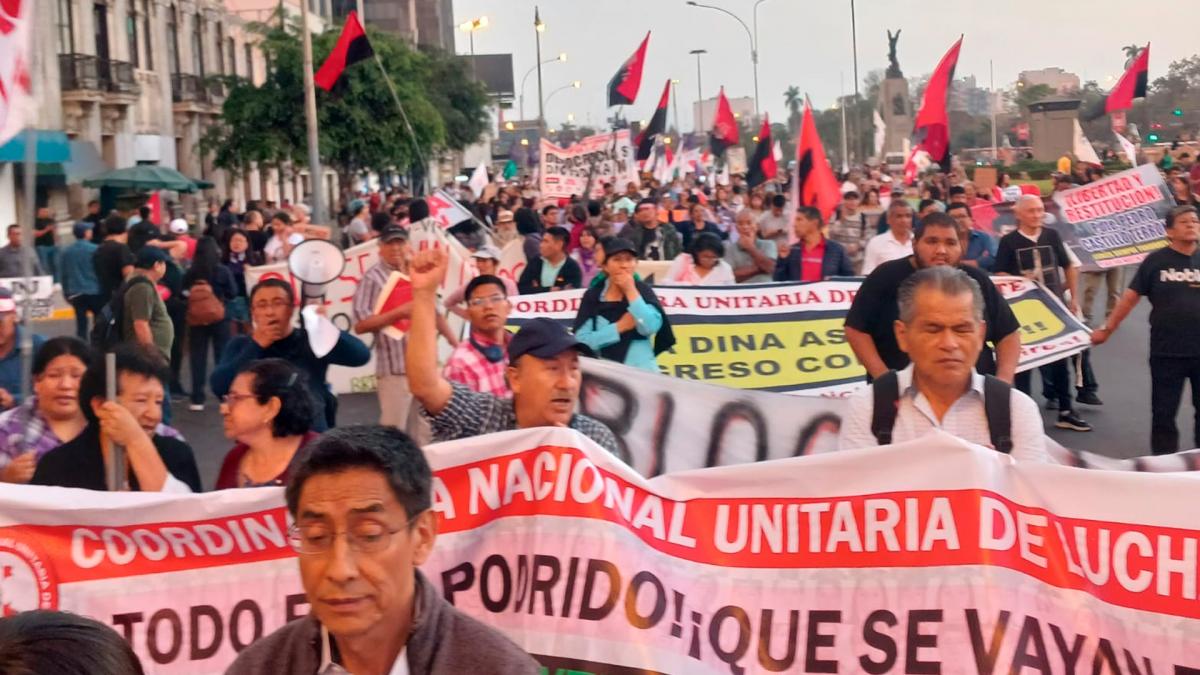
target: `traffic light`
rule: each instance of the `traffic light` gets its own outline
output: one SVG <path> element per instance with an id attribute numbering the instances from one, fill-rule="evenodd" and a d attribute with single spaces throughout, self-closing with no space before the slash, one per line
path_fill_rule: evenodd
<path id="1" fill-rule="evenodd" d="M 1147 136 L 1147 140 L 1153 143 L 1157 143 L 1160 139 L 1159 134 L 1155 133 L 1149 133 Z"/>
<path id="2" fill-rule="evenodd" d="M 1177 117 L 1181 117 L 1183 116 L 1183 112 L 1181 108 L 1177 107 L 1173 109 L 1172 114 Z"/>

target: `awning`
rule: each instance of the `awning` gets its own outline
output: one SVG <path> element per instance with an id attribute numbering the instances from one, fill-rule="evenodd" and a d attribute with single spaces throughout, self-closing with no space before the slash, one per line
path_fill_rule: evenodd
<path id="1" fill-rule="evenodd" d="M 36 161 L 40 163 L 60 163 L 68 161 L 71 156 L 69 140 L 64 132 L 55 130 L 45 130 L 33 129 L 36 146 Z M 23 162 L 25 158 L 27 131 L 23 131 L 0 147 L 0 162 Z"/>
<path id="2" fill-rule="evenodd" d="M 96 145 L 92 141 L 78 140 L 69 140 L 70 158 L 62 163 L 63 172 L 68 183 L 77 183 L 87 178 L 106 172 L 111 168 L 101 157 Z"/>

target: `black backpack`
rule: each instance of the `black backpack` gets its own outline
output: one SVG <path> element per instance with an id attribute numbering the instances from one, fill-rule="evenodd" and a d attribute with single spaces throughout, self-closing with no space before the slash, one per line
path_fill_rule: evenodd
<path id="1" fill-rule="evenodd" d="M 995 450 L 1006 454 L 1010 453 L 1013 447 L 1011 432 L 1011 384 L 990 375 L 985 375 L 984 388 L 984 404 L 990 439 Z M 880 446 L 892 443 L 892 433 L 897 415 L 900 394 L 897 373 L 893 369 L 872 382 L 873 392 L 873 410 L 871 430 Z"/>
<path id="2" fill-rule="evenodd" d="M 123 341 L 124 298 L 128 291 L 134 284 L 141 283 L 153 284 L 149 279 L 141 275 L 136 275 L 121 284 L 114 292 L 112 297 L 94 318 L 90 339 L 92 346 L 101 351 L 105 352 L 110 350 Z"/>

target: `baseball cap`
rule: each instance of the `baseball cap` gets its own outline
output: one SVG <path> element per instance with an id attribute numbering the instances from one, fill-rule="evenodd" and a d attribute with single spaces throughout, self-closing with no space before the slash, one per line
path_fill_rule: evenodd
<path id="1" fill-rule="evenodd" d="M 490 259 L 499 262 L 501 255 L 499 249 L 491 245 L 483 245 L 470 256 L 477 259 Z"/>
<path id="2" fill-rule="evenodd" d="M 608 237 L 603 240 L 603 246 L 606 258 L 622 252 L 629 252 L 637 257 L 637 250 L 633 243 L 627 239 L 613 236 L 615 237 Z"/>
<path id="3" fill-rule="evenodd" d="M 164 251 L 156 247 L 147 245 L 142 247 L 136 255 L 135 262 L 135 267 L 141 269 L 152 269 L 156 263 L 161 262 L 165 263 L 169 261 L 169 255 Z"/>
<path id="4" fill-rule="evenodd" d="M 189 226 L 186 220 L 181 218 L 176 218 L 171 221 L 169 225 L 170 232 L 177 234 L 184 234 L 188 232 Z"/>
<path id="5" fill-rule="evenodd" d="M 0 314 L 4 313 L 15 312 L 16 310 L 16 305 L 10 289 L 4 288 L 0 288 Z"/>
<path id="6" fill-rule="evenodd" d="M 583 356 L 594 356 L 592 349 L 578 340 L 562 325 L 554 320 L 544 317 L 539 317 L 526 322 L 515 335 L 508 346 L 509 363 L 515 364 L 521 356 L 528 354 L 540 359 L 552 358 L 569 349 L 575 349 Z"/>
<path id="7" fill-rule="evenodd" d="M 400 239 L 407 241 L 409 237 L 409 234 L 407 230 L 401 227 L 394 225 L 390 225 L 383 228 L 380 234 L 380 241 L 385 243 Z"/>

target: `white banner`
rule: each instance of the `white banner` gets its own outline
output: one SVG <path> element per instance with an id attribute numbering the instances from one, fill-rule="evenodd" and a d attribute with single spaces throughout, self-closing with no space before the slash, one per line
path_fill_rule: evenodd
<path id="1" fill-rule="evenodd" d="M 449 228 L 465 220 L 471 219 L 473 214 L 444 190 L 438 190 L 425 198 L 430 210 L 430 218 L 434 219 L 442 228 Z"/>
<path id="2" fill-rule="evenodd" d="M 27 294 L 26 284 L 24 277 L 0 278 L 0 288 L 5 288 L 11 292 L 18 311 L 18 317 L 24 310 L 27 295 L 31 311 L 30 320 L 50 318 L 54 310 L 54 283 L 51 275 L 31 277 Z"/>
<path id="3" fill-rule="evenodd" d="M 1198 475 L 1097 472 L 1012 459 L 939 433 L 907 444 L 646 477 L 572 430 L 544 427 L 427 446 L 440 534 L 423 572 L 458 609 L 507 634 L 553 673 L 563 669 L 595 673 L 651 672 L 708 675 L 779 672 L 896 673 L 1146 673 L 1194 675 L 1200 667 L 1196 552 L 1200 523 L 1193 510 Z M 285 533 L 288 525 L 280 488 L 229 490 L 201 495 L 121 494 L 11 485 L 0 491 L 0 587 L 6 614 L 41 607 L 92 615 L 127 637 L 151 674 L 220 673 L 245 646 L 309 611 Z"/>
<path id="4" fill-rule="evenodd" d="M 562 148 L 543 138 L 541 142 L 541 157 L 539 186 L 541 199 L 546 200 L 582 195 L 588 183 L 588 176 L 592 176 L 591 198 L 603 195 L 603 184 L 611 183 L 621 189 L 629 182 L 638 182 L 637 169 L 628 129 L 623 129 L 614 133 L 603 134 L 586 137 L 568 148 Z"/>

